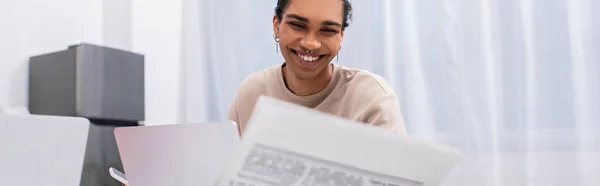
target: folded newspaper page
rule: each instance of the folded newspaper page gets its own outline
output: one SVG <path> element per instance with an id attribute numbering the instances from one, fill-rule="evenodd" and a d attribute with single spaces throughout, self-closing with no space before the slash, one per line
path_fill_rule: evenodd
<path id="1" fill-rule="evenodd" d="M 261 97 L 257 105 L 243 137 L 241 147 L 217 183 L 220 186 L 429 186 L 440 185 L 457 163 L 463 156 L 461 152 L 453 148 L 414 140 L 406 136 L 372 126 L 351 121 L 345 119 L 281 101 L 273 98 Z"/>

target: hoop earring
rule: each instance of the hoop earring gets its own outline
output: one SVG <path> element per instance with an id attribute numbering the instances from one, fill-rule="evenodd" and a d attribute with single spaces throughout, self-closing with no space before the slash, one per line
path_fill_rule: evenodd
<path id="1" fill-rule="evenodd" d="M 275 42 L 276 48 L 276 53 L 278 53 L 278 48 L 280 47 L 278 45 L 279 41 L 279 37 L 278 39 L 274 33 L 273 36 L 273 37 L 276 43 Z"/>

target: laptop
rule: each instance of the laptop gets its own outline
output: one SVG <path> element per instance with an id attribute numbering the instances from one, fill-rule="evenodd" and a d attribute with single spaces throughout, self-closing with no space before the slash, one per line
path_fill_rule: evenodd
<path id="1" fill-rule="evenodd" d="M 11 113 L 8 109 L 0 108 L 0 179 L 1 185 L 15 185 L 64 186 L 75 186 L 80 184 L 90 123 L 86 118 L 53 116 L 32 115 L 24 113 Z"/>
<path id="2" fill-rule="evenodd" d="M 240 143 L 240 139 L 237 124 L 231 121 L 229 122 L 219 122 L 154 126 L 144 126 L 116 128 L 114 132 L 118 148 L 123 165 L 128 185 L 133 186 L 196 185 L 209 186 L 214 184 L 226 166 L 229 159 L 235 152 Z"/>

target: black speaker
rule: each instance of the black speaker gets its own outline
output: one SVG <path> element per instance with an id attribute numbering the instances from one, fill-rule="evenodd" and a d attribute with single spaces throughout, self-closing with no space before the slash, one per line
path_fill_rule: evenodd
<path id="1" fill-rule="evenodd" d="M 144 55 L 122 50 L 89 44 L 80 44 L 68 47 L 66 50 L 48 53 L 31 57 L 29 63 L 29 110 L 31 114 L 81 117 L 89 119 L 91 123 L 87 144 L 81 182 L 82 186 L 95 186 L 120 185 L 116 180 L 112 179 L 108 173 L 108 168 L 113 167 L 123 170 L 113 132 L 114 128 L 124 126 L 137 126 L 139 121 L 144 121 L 145 116 L 144 107 Z"/>

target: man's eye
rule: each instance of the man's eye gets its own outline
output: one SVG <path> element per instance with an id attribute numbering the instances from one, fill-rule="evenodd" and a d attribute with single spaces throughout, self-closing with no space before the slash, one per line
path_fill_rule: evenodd
<path id="1" fill-rule="evenodd" d="M 322 34 L 323 34 L 327 36 L 331 36 L 337 34 L 338 32 L 337 30 L 327 29 L 323 29 L 321 30 Z"/>
<path id="2" fill-rule="evenodd" d="M 301 24 L 295 23 L 290 23 L 288 24 L 294 28 L 301 29 L 305 28 L 305 26 Z"/>

